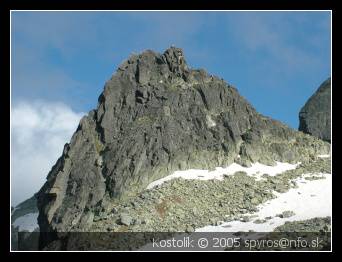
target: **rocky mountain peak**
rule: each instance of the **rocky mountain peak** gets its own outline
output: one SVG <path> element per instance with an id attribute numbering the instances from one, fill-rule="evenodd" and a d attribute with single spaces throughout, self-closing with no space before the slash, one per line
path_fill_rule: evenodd
<path id="1" fill-rule="evenodd" d="M 183 51 L 181 48 L 171 47 L 165 51 L 163 55 L 166 61 L 169 66 L 170 70 L 174 73 L 179 74 L 179 76 L 182 76 L 182 73 L 188 69 L 186 61 L 184 56 Z"/>
<path id="2" fill-rule="evenodd" d="M 119 66 L 118 70 L 105 85 L 104 90 L 98 100 L 98 106 L 82 119 L 70 142 L 66 144 L 62 155 L 49 173 L 45 184 L 38 193 L 39 222 L 43 243 L 49 242 L 43 232 L 84 231 L 91 226 L 95 214 L 119 201 L 134 196 L 146 188 L 148 184 L 177 170 L 192 169 L 209 169 L 237 162 L 246 166 L 256 162 L 272 165 L 277 161 L 294 163 L 312 158 L 329 151 L 329 144 L 315 138 L 289 128 L 281 123 L 261 115 L 239 94 L 237 90 L 219 78 L 209 75 L 202 69 L 188 69 L 182 49 L 171 47 L 161 54 L 149 50 L 133 55 Z"/>
<path id="3" fill-rule="evenodd" d="M 163 79 L 155 75 L 159 72 L 159 76 L 163 76 L 168 80 L 172 79 L 172 77 L 182 77 L 186 82 L 189 71 L 183 52 L 181 48 L 174 47 L 170 47 L 162 54 L 157 53 L 151 50 L 145 50 L 140 55 L 132 54 L 130 58 L 121 64 L 118 69 L 119 76 L 125 75 L 128 77 L 136 76 L 134 80 L 141 85 L 146 85 L 157 78 L 163 82 Z"/>

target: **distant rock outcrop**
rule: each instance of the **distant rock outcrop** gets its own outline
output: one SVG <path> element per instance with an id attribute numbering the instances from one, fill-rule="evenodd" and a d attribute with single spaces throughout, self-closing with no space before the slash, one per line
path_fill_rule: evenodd
<path id="1" fill-rule="evenodd" d="M 328 79 L 322 83 L 318 89 L 309 99 L 304 106 L 300 111 L 299 116 L 300 121 L 299 130 L 305 133 L 310 134 L 319 138 L 326 141 L 331 142 L 331 78 Z"/>
<path id="2" fill-rule="evenodd" d="M 97 108 L 81 119 L 80 123 L 69 144 L 65 145 L 63 153 L 48 175 L 46 182 L 38 194 L 39 215 L 38 219 L 41 232 L 41 246 L 51 241 L 52 234 L 48 232 L 85 231 L 91 226 L 95 215 L 108 208 L 108 204 L 137 194 L 153 181 L 168 175 L 174 171 L 194 168 L 209 169 L 219 166 L 225 166 L 235 162 L 247 165 L 256 161 L 271 165 L 276 161 L 291 162 L 304 161 L 329 152 L 329 144 L 313 137 L 294 130 L 277 121 L 261 115 L 241 96 L 236 89 L 218 77 L 210 75 L 202 69 L 197 70 L 188 68 L 182 49 L 171 47 L 161 54 L 148 50 L 138 55 L 133 55 L 119 67 L 117 71 L 105 85 L 103 93 L 99 96 Z"/>
<path id="3" fill-rule="evenodd" d="M 30 198 L 22 202 L 15 207 L 11 207 L 11 250 L 37 250 L 38 246 L 39 227 L 37 219 L 38 213 L 37 203 L 37 199 L 36 194 Z M 20 244 L 18 239 L 20 238 Z M 21 235 L 19 238 L 19 233 Z"/>

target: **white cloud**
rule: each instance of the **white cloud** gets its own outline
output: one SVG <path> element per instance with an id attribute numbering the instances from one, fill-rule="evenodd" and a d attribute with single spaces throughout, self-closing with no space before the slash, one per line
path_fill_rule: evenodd
<path id="1" fill-rule="evenodd" d="M 16 205 L 22 201 L 32 196 L 44 183 L 47 175 L 50 170 L 62 153 L 63 149 L 65 143 L 69 142 L 72 135 L 76 129 L 80 120 L 84 113 L 75 112 L 70 108 L 62 103 L 38 101 L 32 102 L 22 101 L 12 106 L 11 119 L 11 183 L 12 205 Z"/>

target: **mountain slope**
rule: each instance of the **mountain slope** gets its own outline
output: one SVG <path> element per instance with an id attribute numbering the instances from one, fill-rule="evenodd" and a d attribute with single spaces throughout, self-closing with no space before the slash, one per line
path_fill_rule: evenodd
<path id="1" fill-rule="evenodd" d="M 329 153 L 329 144 L 315 138 L 293 130 L 279 122 L 261 115 L 241 96 L 236 89 L 217 77 L 210 75 L 203 70 L 196 70 L 188 68 L 182 49 L 171 47 L 161 54 L 148 50 L 138 55 L 133 55 L 119 67 L 117 71 L 106 84 L 103 93 L 99 96 L 97 108 L 81 119 L 80 123 L 69 144 L 65 145 L 63 153 L 48 175 L 46 182 L 38 193 L 39 221 L 42 242 L 49 242 L 49 236 L 43 232 L 75 231 L 86 230 L 91 227 L 95 215 L 108 209 L 111 204 L 134 196 L 155 180 L 166 176 L 177 170 L 193 168 L 209 169 L 237 162 L 246 166 L 256 161 L 270 165 L 278 161 L 294 163 L 300 161 L 305 162 L 319 155 Z"/>

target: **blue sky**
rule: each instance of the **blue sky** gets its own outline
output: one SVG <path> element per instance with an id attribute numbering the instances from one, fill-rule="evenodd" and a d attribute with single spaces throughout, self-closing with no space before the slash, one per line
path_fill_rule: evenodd
<path id="1" fill-rule="evenodd" d="M 237 87 L 241 94 L 245 97 L 262 113 L 282 121 L 294 128 L 298 128 L 298 111 L 307 99 L 330 74 L 330 12 L 325 12 L 13 12 L 12 17 L 12 101 L 39 99 L 50 101 L 62 101 L 77 111 L 88 111 L 95 107 L 106 80 L 108 80 L 119 64 L 133 52 L 140 52 L 147 48 L 162 52 L 172 44 L 183 48 L 189 65 L 196 68 L 201 67 L 213 74 L 218 75 Z"/>
<path id="2" fill-rule="evenodd" d="M 12 110 L 16 109 L 18 136 L 13 138 L 15 146 L 14 152 L 23 152 L 23 147 L 31 144 L 32 151 L 26 150 L 28 156 L 37 151 L 36 145 L 39 138 L 46 133 L 59 136 L 56 141 L 67 141 L 75 128 L 81 115 L 96 107 L 98 97 L 102 91 L 104 85 L 122 61 L 129 57 L 132 52 L 138 53 L 146 49 L 162 52 L 172 45 L 183 48 L 188 65 L 194 68 L 204 68 L 210 73 L 218 76 L 237 87 L 240 93 L 261 113 L 281 121 L 294 128 L 298 128 L 298 111 L 324 80 L 330 76 L 330 30 L 330 12 L 12 12 L 11 18 L 12 98 Z M 61 153 L 63 145 L 59 145 L 56 153 L 49 153 L 51 156 L 38 180 L 46 177 L 46 173 Z M 50 123 L 53 114 L 56 119 L 66 122 L 63 118 L 70 120 L 70 124 L 63 123 L 64 129 L 53 130 L 48 124 L 42 126 L 40 122 Z M 41 156 L 46 155 L 50 140 L 46 139 L 46 149 L 41 149 Z M 35 162 L 27 158 L 28 163 Z M 26 113 L 29 109 L 31 118 Z M 53 112 L 47 115 L 44 111 Z M 26 118 L 26 122 L 19 119 Z"/>

